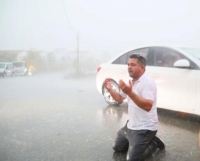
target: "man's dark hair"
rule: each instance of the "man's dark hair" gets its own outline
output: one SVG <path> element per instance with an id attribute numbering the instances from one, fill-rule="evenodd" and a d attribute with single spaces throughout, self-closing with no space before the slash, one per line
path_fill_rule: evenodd
<path id="1" fill-rule="evenodd" d="M 147 66 L 146 65 L 146 59 L 142 56 L 139 54 L 133 54 L 128 57 L 131 58 L 137 59 L 137 62 L 141 65 Z"/>

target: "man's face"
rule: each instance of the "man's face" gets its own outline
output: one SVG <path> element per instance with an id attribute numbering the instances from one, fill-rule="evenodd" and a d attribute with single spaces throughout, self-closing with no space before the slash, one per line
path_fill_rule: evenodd
<path id="1" fill-rule="evenodd" d="M 144 66 L 143 66 L 139 64 L 138 65 L 137 59 L 133 58 L 129 58 L 128 63 L 128 70 L 129 76 L 136 79 L 141 76 L 142 73 L 143 75 L 144 70 Z"/>

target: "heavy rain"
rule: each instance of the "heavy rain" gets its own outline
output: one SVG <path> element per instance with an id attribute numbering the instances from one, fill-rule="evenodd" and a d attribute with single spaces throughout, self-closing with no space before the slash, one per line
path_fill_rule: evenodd
<path id="1" fill-rule="evenodd" d="M 0 131 L 0 161 L 20 161 L 24 160 L 31 161 L 115 161 L 126 161 L 127 152 L 115 152 L 112 147 L 119 129 L 123 127 L 128 119 L 128 106 L 127 102 L 117 105 L 109 105 L 98 91 L 96 82 L 97 70 L 100 65 L 121 54 L 141 46 L 156 45 L 200 48 L 199 38 L 200 32 L 200 26 L 199 22 L 200 14 L 198 7 L 200 3 L 194 0 L 170 1 L 160 1 L 156 0 L 150 1 L 143 0 L 137 1 L 121 1 L 63 0 L 58 1 L 54 0 L 47 1 L 31 0 L 24 1 L 20 0 L 5 0 L 0 2 L 1 6 L 0 31 Z M 200 161 L 200 115 L 174 110 L 157 108 L 159 124 L 157 135 L 165 144 L 165 150 L 157 150 L 145 161 Z M 190 86 L 191 82 L 185 86 Z"/>

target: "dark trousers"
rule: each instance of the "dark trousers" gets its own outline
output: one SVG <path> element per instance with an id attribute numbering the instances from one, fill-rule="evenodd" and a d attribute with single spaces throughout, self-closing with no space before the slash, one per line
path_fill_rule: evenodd
<path id="1" fill-rule="evenodd" d="M 158 131 L 142 130 L 131 130 L 127 128 L 127 125 L 126 125 L 118 131 L 117 136 L 113 145 L 113 149 L 118 152 L 127 151 L 128 149 L 127 156 L 127 160 L 130 161 L 143 161 L 149 156 L 156 150 L 156 146 L 153 141 L 152 141 L 155 136 L 157 132 Z"/>

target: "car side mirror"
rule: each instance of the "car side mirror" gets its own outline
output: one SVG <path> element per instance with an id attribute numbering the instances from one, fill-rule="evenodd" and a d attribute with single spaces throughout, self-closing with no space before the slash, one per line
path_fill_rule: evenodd
<path id="1" fill-rule="evenodd" d="M 181 68 L 186 68 L 190 67 L 190 62 L 189 61 L 185 59 L 180 59 L 182 60 L 179 60 L 174 63 L 174 67 Z"/>

